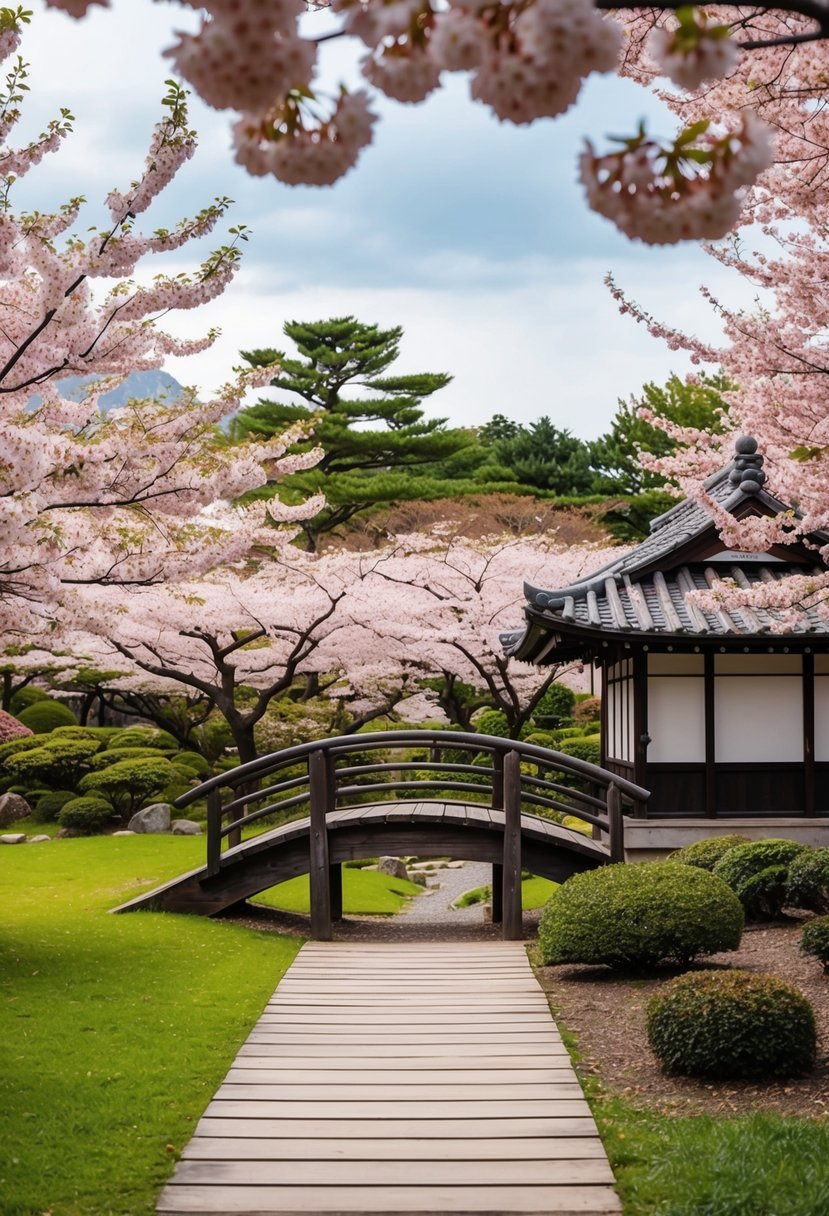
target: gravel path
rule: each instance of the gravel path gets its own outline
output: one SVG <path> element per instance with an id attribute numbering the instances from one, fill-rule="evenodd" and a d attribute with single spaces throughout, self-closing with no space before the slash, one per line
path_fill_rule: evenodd
<path id="1" fill-rule="evenodd" d="M 491 882 L 491 868 L 488 864 L 466 861 L 461 867 L 427 872 L 429 885 L 394 916 L 347 916 L 334 925 L 334 941 L 394 942 L 496 940 L 501 938 L 501 925 L 483 922 L 483 905 L 479 904 L 461 909 L 451 908 L 452 901 L 466 891 Z M 243 913 L 232 918 L 253 927 L 268 929 L 297 936 L 308 936 L 308 919 L 261 906 L 248 905 Z M 531 940 L 535 935 L 540 909 L 524 914 L 524 937 Z"/>

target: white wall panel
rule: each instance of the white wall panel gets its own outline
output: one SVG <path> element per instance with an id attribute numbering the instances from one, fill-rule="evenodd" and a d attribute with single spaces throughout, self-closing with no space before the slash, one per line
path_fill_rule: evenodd
<path id="1" fill-rule="evenodd" d="M 683 762 L 705 762 L 704 681 L 703 677 L 685 677 L 675 680 L 658 677 L 648 679 L 648 730 L 651 740 L 647 753 L 648 761 L 656 763 Z"/>
<path id="2" fill-rule="evenodd" d="M 746 677 L 729 676 L 715 679 L 715 754 L 717 762 L 801 762 L 803 758 L 802 680 L 795 676 Z"/>
<path id="3" fill-rule="evenodd" d="M 629 679 L 612 682 L 608 687 L 608 758 L 632 762 L 633 758 L 632 740 L 633 720 L 633 681 Z"/>
<path id="4" fill-rule="evenodd" d="M 816 677 L 814 682 L 815 690 L 815 760 L 819 762 L 829 762 L 829 675 Z"/>

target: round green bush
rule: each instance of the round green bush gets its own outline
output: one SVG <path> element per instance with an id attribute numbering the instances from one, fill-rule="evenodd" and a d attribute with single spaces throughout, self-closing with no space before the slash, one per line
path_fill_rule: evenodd
<path id="1" fill-rule="evenodd" d="M 51 790 L 43 793 L 37 800 L 33 807 L 31 817 L 34 822 L 43 823 L 57 821 L 61 810 L 69 801 L 77 798 L 77 794 L 73 791 L 63 790 Z"/>
<path id="2" fill-rule="evenodd" d="M 184 750 L 175 755 L 173 759 L 176 766 L 185 767 L 189 768 L 194 775 L 204 780 L 208 778 L 211 774 L 210 765 L 204 756 L 197 752 L 189 750 Z"/>
<path id="3" fill-rule="evenodd" d="M 554 727 L 572 716 L 575 703 L 575 694 L 572 689 L 562 683 L 554 682 L 547 690 L 537 704 L 533 713 L 534 720 L 544 726 Z"/>
<path id="4" fill-rule="evenodd" d="M 7 770 L 6 761 L 8 757 L 25 751 L 43 747 L 43 739 L 33 734 L 28 735 L 17 737 L 0 744 L 0 763 L 5 773 Z"/>
<path id="5" fill-rule="evenodd" d="M 803 908 L 819 913 L 829 913 L 829 846 L 806 850 L 794 858 L 789 866 L 786 893 L 786 904 L 791 907 Z"/>
<path id="6" fill-rule="evenodd" d="M 35 785 L 44 785 L 56 789 L 77 788 L 79 780 L 91 768 L 92 758 L 101 746 L 95 740 L 58 738 L 39 736 L 40 747 L 21 751 L 6 758 L 4 769 L 22 783 L 28 783 L 30 788 Z"/>
<path id="7" fill-rule="evenodd" d="M 559 744 L 558 750 L 566 755 L 595 764 L 599 764 L 601 756 L 600 735 L 587 735 L 575 738 L 565 739 Z"/>
<path id="8" fill-rule="evenodd" d="M 175 774 L 173 767 L 167 760 L 160 756 L 156 758 L 144 758 L 120 761 L 100 771 L 87 773 L 78 784 L 81 793 L 95 795 L 108 801 L 121 816 L 128 817 L 160 792 L 174 780 Z"/>
<path id="9" fill-rule="evenodd" d="M 39 701 L 52 700 L 48 693 L 31 685 L 27 685 L 13 693 L 10 699 L 9 709 L 12 714 L 16 716 L 31 705 Z"/>
<path id="10" fill-rule="evenodd" d="M 801 938 L 800 949 L 804 953 L 817 957 L 822 964 L 825 974 L 829 974 L 829 916 L 824 916 L 807 923 L 804 927 Z"/>
<path id="11" fill-rule="evenodd" d="M 49 698 L 36 701 L 27 708 L 20 712 L 19 721 L 30 728 L 37 735 L 48 734 L 57 727 L 77 724 L 76 717 L 66 705 L 54 699 Z"/>
<path id="12" fill-rule="evenodd" d="M 664 960 L 685 965 L 698 956 L 738 948 L 745 919 L 741 903 L 725 884 L 704 870 L 671 862 L 659 862 L 634 865 L 618 864 L 575 875 L 562 884 L 546 904 L 539 925 L 539 947 L 544 964 L 569 962 L 606 964 L 612 967 L 652 967 Z"/>
<path id="13" fill-rule="evenodd" d="M 737 834 L 727 834 L 719 836 L 710 837 L 696 841 L 677 850 L 670 855 L 670 860 L 697 867 L 711 871 L 719 860 L 731 849 L 740 844 L 749 843 L 748 838 Z"/>
<path id="14" fill-rule="evenodd" d="M 475 729 L 477 733 L 487 735 L 507 738 L 511 735 L 507 715 L 500 710 L 490 709 L 480 714 L 475 723 Z"/>
<path id="15" fill-rule="evenodd" d="M 650 1000 L 647 1011 L 647 1033 L 652 1048 L 667 1072 L 700 1077 L 773 1079 L 801 1075 L 813 1069 L 816 1049 L 815 1019 L 811 1005 L 795 987 L 775 977 L 736 970 L 732 971 L 686 974 L 669 982 Z"/>
<path id="16" fill-rule="evenodd" d="M 796 856 L 808 850 L 808 846 L 784 838 L 770 838 L 738 845 L 729 850 L 715 865 L 712 872 L 728 884 L 741 900 L 749 917 L 755 918 L 774 917 L 780 914 L 785 898 L 785 880 L 780 884 L 778 866 L 788 868 Z M 775 873 L 767 876 L 762 883 L 758 877 L 761 872 L 775 867 Z M 773 898 L 775 889 L 778 893 L 777 901 Z"/>
<path id="17" fill-rule="evenodd" d="M 156 759 L 161 755 L 172 760 L 173 754 L 162 753 L 157 749 L 150 747 L 121 747 L 115 748 L 109 747 L 95 755 L 92 765 L 94 771 L 99 771 L 122 761 L 133 761 L 139 759 Z"/>
<path id="18" fill-rule="evenodd" d="M 115 733 L 111 738 L 108 745 L 110 749 L 135 748 L 150 748 L 164 751 L 171 750 L 178 750 L 179 744 L 172 734 L 157 727 L 145 726 L 127 727 Z"/>
<path id="19" fill-rule="evenodd" d="M 111 824 L 113 817 L 113 806 L 108 802 L 96 797 L 73 797 L 73 799 L 65 804 L 58 815 L 58 822 L 61 826 L 82 835 L 93 835 L 99 833 Z"/>

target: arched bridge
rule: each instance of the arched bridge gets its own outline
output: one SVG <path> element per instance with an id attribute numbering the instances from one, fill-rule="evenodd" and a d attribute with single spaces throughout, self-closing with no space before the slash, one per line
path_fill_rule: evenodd
<path id="1" fill-rule="evenodd" d="M 324 739 L 276 752 L 209 780 L 177 800 L 180 808 L 208 797 L 207 864 L 121 906 L 118 911 L 150 908 L 211 915 L 296 875 L 310 873 L 311 936 L 326 941 L 342 911 L 342 862 L 380 854 L 450 855 L 493 864 L 493 914 L 502 920 L 504 939 L 521 937 L 521 868 L 560 882 L 579 871 L 624 858 L 624 813 L 641 811 L 647 791 L 595 765 L 529 743 L 478 734 L 441 731 L 399 730 Z M 533 812 L 533 808 L 573 815 L 593 826 L 593 839 Z M 263 819 L 297 814 L 307 807 L 308 815 L 241 839 L 252 827 L 261 828 Z"/>

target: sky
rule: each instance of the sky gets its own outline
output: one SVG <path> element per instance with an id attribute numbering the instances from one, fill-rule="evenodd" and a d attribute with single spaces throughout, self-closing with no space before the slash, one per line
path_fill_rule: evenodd
<path id="1" fill-rule="evenodd" d="M 720 334 L 715 316 L 698 292 L 703 283 L 730 304 L 748 304 L 745 285 L 694 245 L 654 249 L 627 241 L 605 220 L 587 210 L 576 177 L 576 160 L 585 135 L 602 148 L 608 134 L 631 133 L 641 116 L 650 116 L 657 130 L 670 134 L 676 123 L 645 90 L 614 77 L 592 78 L 568 115 L 521 128 L 499 123 L 486 108 L 468 100 L 468 80 L 457 75 L 424 105 L 405 106 L 379 99 L 381 120 L 357 167 L 332 189 L 292 188 L 271 179 L 253 179 L 232 163 L 228 115 L 191 101 L 191 119 L 201 138 L 197 154 L 144 218 L 148 228 L 169 224 L 223 194 L 236 200 L 228 224 L 243 223 L 252 231 L 240 273 L 219 301 L 168 323 L 174 333 L 190 336 L 217 325 L 223 333 L 211 351 L 165 365 L 175 377 L 206 395 L 226 380 L 242 349 L 282 346 L 282 324 L 350 314 L 365 322 L 404 328 L 398 372 L 449 372 L 454 380 L 429 403 L 428 412 L 463 426 L 480 425 L 498 412 L 525 423 L 544 415 L 586 439 L 606 431 L 620 399 L 691 365 L 619 312 L 602 281 L 607 272 L 655 317 L 712 341 Z M 102 200 L 112 187 L 124 188 L 140 171 L 172 64 L 161 56 L 175 28 L 195 28 L 194 11 L 165 0 L 115 0 L 78 22 L 33 0 L 34 17 L 19 52 L 30 63 L 30 90 L 20 130 L 34 135 L 62 104 L 75 114 L 75 131 L 58 155 L 48 158 L 15 189 L 13 206 L 46 210 L 79 193 L 90 200 L 80 227 L 103 221 Z M 332 87 L 340 77 L 354 81 L 357 46 L 338 40 L 324 46 L 324 76 Z M 205 250 L 191 250 L 148 265 L 151 273 L 192 268 Z M 330 22 L 325 12 L 307 20 Z"/>

